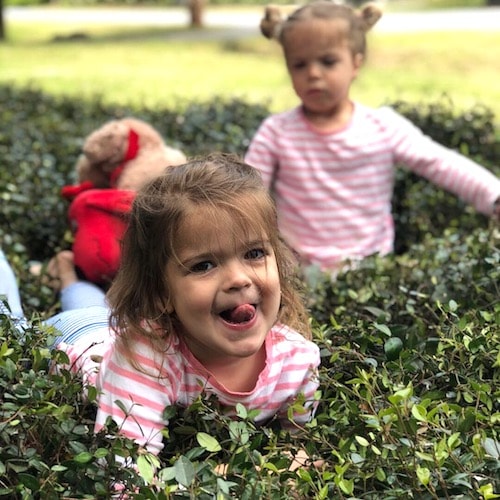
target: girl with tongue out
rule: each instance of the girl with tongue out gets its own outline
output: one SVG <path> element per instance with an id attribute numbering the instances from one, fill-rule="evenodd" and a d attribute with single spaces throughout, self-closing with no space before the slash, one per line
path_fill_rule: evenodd
<path id="1" fill-rule="evenodd" d="M 249 410 L 258 409 L 257 423 L 264 423 L 276 416 L 285 427 L 293 428 L 307 422 L 315 411 L 314 394 L 318 387 L 317 370 L 320 360 L 318 347 L 311 341 L 307 314 L 296 286 L 294 259 L 278 234 L 275 207 L 256 170 L 229 155 L 210 155 L 166 170 L 164 174 L 143 188 L 134 201 L 129 227 L 124 239 L 121 268 L 107 295 L 111 310 L 110 327 L 87 329 L 80 337 L 74 332 L 63 332 L 72 344 L 62 342 L 59 347 L 67 352 L 73 369 L 82 371 L 88 384 L 96 384 L 100 392 L 95 429 L 99 431 L 110 416 L 123 434 L 157 454 L 162 448 L 162 430 L 167 423 L 163 416 L 164 407 L 175 404 L 187 406 L 201 394 L 215 395 L 230 413 L 239 402 Z M 304 396 L 304 408 L 289 420 L 287 413 L 299 394 Z M 68 310 L 63 315 L 80 313 Z"/>

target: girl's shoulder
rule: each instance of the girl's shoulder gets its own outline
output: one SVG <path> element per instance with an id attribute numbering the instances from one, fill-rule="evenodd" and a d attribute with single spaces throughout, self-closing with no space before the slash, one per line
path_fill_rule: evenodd
<path id="1" fill-rule="evenodd" d="M 358 116 L 365 119 L 369 118 L 376 121 L 383 122 L 389 124 L 399 124 L 402 122 L 408 122 L 408 119 L 402 115 L 392 107 L 389 105 L 384 105 L 379 107 L 373 108 L 357 103 L 356 106 L 356 112 Z"/>
<path id="2" fill-rule="evenodd" d="M 362 104 L 356 103 L 352 123 L 352 130 L 358 131 L 362 129 L 367 133 L 376 133 L 377 131 L 386 133 L 393 131 L 409 130 L 415 128 L 410 121 L 390 106 L 386 105 L 375 108 L 369 107 Z"/>
<path id="3" fill-rule="evenodd" d="M 307 339 L 296 331 L 282 324 L 278 324 L 273 327 L 266 340 L 267 365 L 274 373 L 279 372 L 281 377 L 288 378 L 301 379 L 309 373 L 311 369 L 315 370 L 320 366 L 321 360 L 319 347 L 313 342 Z"/>
<path id="4" fill-rule="evenodd" d="M 296 107 L 291 109 L 277 113 L 272 114 L 265 118 L 262 123 L 268 126 L 288 127 L 291 125 L 296 124 L 303 121 L 303 116 L 300 107 Z"/>
<path id="5" fill-rule="evenodd" d="M 182 371 L 186 361 L 185 357 L 178 338 L 174 335 L 168 338 L 155 341 L 138 335 L 133 335 L 128 338 L 126 348 L 122 338 L 119 333 L 110 341 L 110 346 L 105 357 L 105 365 L 111 365 L 117 367 L 125 367 L 132 368 L 134 372 L 139 365 L 146 375 L 163 379 L 173 372 L 177 373 Z"/>
<path id="6" fill-rule="evenodd" d="M 275 349 L 290 352 L 294 352 L 309 353 L 315 356 L 319 351 L 319 347 L 312 341 L 307 339 L 300 333 L 286 325 L 280 324 L 276 324 L 271 330 L 269 337 Z"/>

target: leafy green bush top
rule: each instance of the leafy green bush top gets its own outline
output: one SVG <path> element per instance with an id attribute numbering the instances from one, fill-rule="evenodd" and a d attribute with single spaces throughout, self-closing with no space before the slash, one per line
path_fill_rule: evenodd
<path id="1" fill-rule="evenodd" d="M 80 381 L 68 372 L 49 374 L 49 363 L 64 360 L 65 354 L 46 349 L 51 332 L 34 318 L 23 340 L 5 317 L 0 317 L 0 493 L 9 498 L 108 498 L 113 481 L 118 481 L 139 498 L 367 498 L 492 498 L 499 492 L 500 312 L 499 294 L 500 256 L 498 237 L 485 230 L 477 230 L 465 238 L 451 231 L 439 239 L 429 239 L 406 255 L 367 259 L 359 269 L 346 273 L 333 283 L 321 275 L 310 285 L 309 296 L 315 339 L 322 351 L 319 406 L 315 419 L 294 437 L 270 424 L 258 429 L 253 422 L 254 416 L 239 406 L 237 420 L 228 419 L 213 400 L 198 399 L 188 408 L 170 407 L 165 410 L 171 424 L 165 431 L 165 449 L 159 457 L 151 456 L 120 435 L 112 423 L 107 432 L 92 436 L 96 392 L 90 390 L 90 402 L 82 401 Z M 322 466 L 289 470 L 293 455 L 304 448 L 311 460 L 322 461 Z M 132 457 L 138 465 L 137 469 L 124 468 L 116 457 Z M 401 338 L 401 348 L 391 352 L 383 347 L 394 338 Z"/>
<path id="2" fill-rule="evenodd" d="M 5 316 L 0 316 L 0 496 L 7 498 L 110 498 L 116 481 L 139 499 L 194 498 L 318 498 L 491 498 L 500 494 L 500 440 L 498 435 L 500 412 L 500 254 L 498 229 L 453 198 L 429 186 L 425 181 L 400 177 L 395 195 L 401 252 L 384 258 L 371 257 L 333 282 L 321 273 L 309 273 L 308 299 L 315 338 L 321 349 L 319 405 L 315 419 L 294 437 L 271 424 L 256 429 L 252 414 L 239 406 L 237 420 L 228 420 L 215 401 L 200 398 L 188 408 L 165 408 L 171 423 L 165 431 L 165 450 L 155 458 L 121 436 L 111 421 L 108 431 L 93 435 L 96 392 L 90 389 L 88 402 L 83 400 L 81 382 L 68 372 L 50 373 L 51 362 L 64 361 L 65 354 L 48 350 L 52 332 L 40 321 L 58 307 L 51 291 L 28 272 L 29 259 L 48 259 L 58 247 L 70 243 L 65 220 L 66 207 L 59 195 L 60 186 L 73 181 L 73 168 L 85 135 L 108 119 L 132 114 L 149 121 L 190 155 L 223 149 L 241 154 L 267 110 L 240 102 L 217 99 L 209 103 L 191 103 L 178 110 L 137 110 L 56 99 L 30 89 L 18 90 L 0 86 L 0 242 L 21 279 L 23 302 L 30 319 L 24 339 Z M 449 132 L 440 139 L 486 163 L 494 160 L 497 145 L 489 113 L 456 117 L 446 102 L 426 107 L 395 104 L 429 134 Z M 320 466 L 290 470 L 291 458 L 302 448 L 312 460 L 323 462 Z M 124 467 L 117 457 L 133 457 L 138 468 Z"/>

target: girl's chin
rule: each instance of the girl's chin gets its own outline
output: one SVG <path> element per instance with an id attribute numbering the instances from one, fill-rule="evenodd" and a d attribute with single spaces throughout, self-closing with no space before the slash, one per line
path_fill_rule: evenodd
<path id="1" fill-rule="evenodd" d="M 238 349 L 234 349 L 230 355 L 230 357 L 237 359 L 246 359 L 254 357 L 259 355 L 260 351 L 264 348 L 264 343 L 260 343 L 262 344 L 251 346 L 245 346 Z"/>
<path id="2" fill-rule="evenodd" d="M 253 356 L 261 350 L 265 343 L 267 332 L 254 330 L 253 332 L 247 332 L 247 336 L 244 332 L 229 332 L 229 334 L 226 338 L 228 342 L 227 347 L 227 352 L 230 353 L 236 357 L 246 357 Z"/>

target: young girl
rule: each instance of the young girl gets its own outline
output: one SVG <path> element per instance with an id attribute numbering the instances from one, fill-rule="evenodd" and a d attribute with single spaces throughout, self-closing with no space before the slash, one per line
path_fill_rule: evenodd
<path id="1" fill-rule="evenodd" d="M 390 108 L 371 109 L 351 100 L 349 94 L 351 84 L 357 76 L 364 60 L 366 48 L 365 34 L 381 16 L 381 10 L 374 4 L 368 4 L 359 11 L 330 1 L 319 0 L 297 9 L 283 22 L 276 7 L 268 7 L 261 25 L 263 34 L 280 42 L 293 87 L 301 102 L 299 107 L 267 118 L 260 126 L 247 151 L 245 161 L 261 171 L 265 185 L 271 189 L 276 202 L 281 233 L 305 264 L 315 264 L 326 270 L 336 270 L 350 260 L 357 260 L 374 253 L 387 254 L 393 250 L 394 226 L 391 211 L 395 164 L 404 164 L 411 170 L 473 204 L 479 212 L 500 216 L 500 180 L 481 166 L 434 142 L 408 121 Z"/>
<path id="2" fill-rule="evenodd" d="M 162 449 L 162 429 L 167 423 L 162 414 L 165 407 L 174 404 L 188 406 L 199 394 L 215 395 L 230 413 L 237 403 L 260 411 L 257 421 L 262 423 L 276 416 L 286 426 L 301 425 L 309 420 L 315 408 L 314 394 L 318 386 L 317 371 L 320 361 L 318 347 L 311 341 L 307 315 L 296 286 L 294 260 L 278 234 L 274 204 L 255 169 L 229 156 L 219 155 L 191 161 L 184 165 L 170 168 L 138 193 L 124 241 L 121 267 L 108 293 L 111 329 L 99 323 L 107 308 L 94 304 L 91 308 L 65 311 L 54 323 L 63 334 L 59 348 L 67 352 L 73 370 L 81 371 L 88 383 L 96 384 L 100 392 L 95 430 L 101 430 L 109 416 L 116 421 L 122 433 L 156 454 Z M 293 423 L 288 420 L 287 411 L 300 392 L 305 398 L 304 411 L 295 414 Z M 84 329 L 84 317 L 97 319 L 95 328 Z M 69 261 L 62 259 L 61 263 L 66 270 Z"/>

